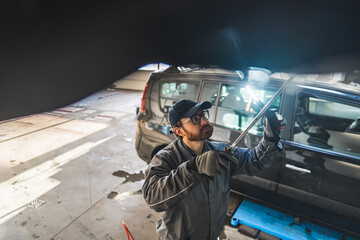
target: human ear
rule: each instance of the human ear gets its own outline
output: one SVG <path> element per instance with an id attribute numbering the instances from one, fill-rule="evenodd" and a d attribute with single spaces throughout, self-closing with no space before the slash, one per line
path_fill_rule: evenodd
<path id="1" fill-rule="evenodd" d="M 175 127 L 174 129 L 173 127 L 173 131 L 176 135 L 180 136 L 184 136 L 184 135 L 183 131 L 181 127 Z"/>

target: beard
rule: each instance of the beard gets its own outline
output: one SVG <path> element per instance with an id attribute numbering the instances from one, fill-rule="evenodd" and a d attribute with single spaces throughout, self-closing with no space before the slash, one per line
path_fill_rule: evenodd
<path id="1" fill-rule="evenodd" d="M 211 137 L 213 132 L 213 126 L 209 124 L 202 126 L 199 133 L 195 133 L 187 131 L 185 128 L 183 129 L 185 132 L 188 139 L 188 140 L 193 141 L 198 141 L 207 139 Z"/>

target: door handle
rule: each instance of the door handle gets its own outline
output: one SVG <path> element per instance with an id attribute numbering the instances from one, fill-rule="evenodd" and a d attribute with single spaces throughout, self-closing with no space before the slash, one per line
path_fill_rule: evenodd
<path id="1" fill-rule="evenodd" d="M 296 171 L 300 172 L 301 174 L 308 173 L 310 174 L 311 172 L 310 170 L 298 167 L 295 166 L 290 164 L 286 164 L 285 167 Z"/>

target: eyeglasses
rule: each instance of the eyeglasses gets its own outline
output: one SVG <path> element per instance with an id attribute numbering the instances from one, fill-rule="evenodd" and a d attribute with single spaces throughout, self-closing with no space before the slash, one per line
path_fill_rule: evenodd
<path id="1" fill-rule="evenodd" d="M 177 126 L 179 127 L 185 123 L 191 120 L 194 125 L 196 125 L 200 124 L 201 120 L 201 118 L 205 118 L 203 119 L 208 120 L 209 118 L 209 112 L 208 110 L 204 110 L 206 111 L 202 111 L 200 114 L 196 114 L 189 118 L 179 125 Z"/>

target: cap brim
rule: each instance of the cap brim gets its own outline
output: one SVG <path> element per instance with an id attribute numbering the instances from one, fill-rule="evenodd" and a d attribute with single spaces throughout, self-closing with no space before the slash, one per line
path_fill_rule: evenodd
<path id="1" fill-rule="evenodd" d="M 212 103 L 208 101 L 204 101 L 204 102 L 199 103 L 195 105 L 184 114 L 182 118 L 187 118 L 191 117 L 196 114 L 196 113 L 200 108 L 204 110 L 207 109 L 211 108 L 212 107 Z"/>

